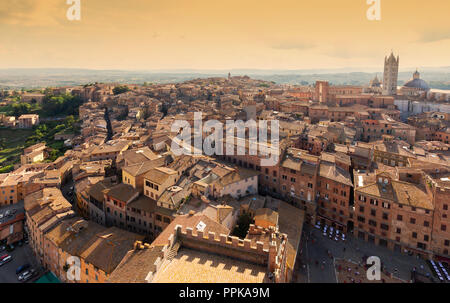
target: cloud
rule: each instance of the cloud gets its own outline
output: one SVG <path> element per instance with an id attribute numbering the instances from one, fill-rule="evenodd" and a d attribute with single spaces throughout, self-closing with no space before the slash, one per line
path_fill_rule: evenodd
<path id="1" fill-rule="evenodd" d="M 448 30 L 432 30 L 426 31 L 421 33 L 419 38 L 416 42 L 429 43 L 436 42 L 450 39 L 450 29 Z"/>
<path id="2" fill-rule="evenodd" d="M 365 59 L 369 58 L 380 57 L 380 49 L 370 46 L 372 45 L 354 44 L 343 43 L 339 45 L 335 43 L 331 45 L 324 45 L 319 52 L 324 55 L 334 58 L 347 60 L 350 59 Z"/>

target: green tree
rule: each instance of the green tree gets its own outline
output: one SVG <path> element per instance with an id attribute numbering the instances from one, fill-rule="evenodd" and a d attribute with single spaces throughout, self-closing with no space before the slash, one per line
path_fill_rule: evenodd
<path id="1" fill-rule="evenodd" d="M 114 87 L 113 91 L 114 95 L 117 95 L 130 91 L 129 87 L 124 85 L 122 86 L 118 86 Z"/>
<path id="2" fill-rule="evenodd" d="M 27 114 L 31 112 L 31 105 L 27 103 L 15 103 L 12 105 L 13 115 L 15 116 L 19 116 L 25 114 Z"/>
<path id="3" fill-rule="evenodd" d="M 44 98 L 42 106 L 43 111 L 48 115 L 51 116 L 77 115 L 78 115 L 78 109 L 82 102 L 81 98 L 77 96 L 73 96 L 68 94 L 58 96 L 48 95 Z"/>

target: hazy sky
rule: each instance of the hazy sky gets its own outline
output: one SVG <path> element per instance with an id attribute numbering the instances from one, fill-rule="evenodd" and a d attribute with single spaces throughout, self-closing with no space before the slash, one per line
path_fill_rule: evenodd
<path id="1" fill-rule="evenodd" d="M 384 57 L 393 49 L 395 54 L 399 53 L 401 68 L 432 66 L 450 66 L 450 0 L 381 0 L 381 21 L 368 21 L 366 17 L 368 6 L 365 0 L 131 0 L 81 0 L 81 21 L 67 21 L 66 14 L 68 7 L 65 0 L 0 0 L 0 68 L 31 67 L 63 67 L 105 69 L 181 69 L 185 68 L 204 69 L 256 68 L 265 69 L 294 69 L 360 67 L 382 67 Z"/>

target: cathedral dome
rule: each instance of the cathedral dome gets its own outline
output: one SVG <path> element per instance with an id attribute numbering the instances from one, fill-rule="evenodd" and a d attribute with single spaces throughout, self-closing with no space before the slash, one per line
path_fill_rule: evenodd
<path id="1" fill-rule="evenodd" d="M 404 84 L 404 87 L 415 88 L 426 91 L 430 90 L 430 88 L 426 81 L 420 79 L 420 74 L 416 69 L 416 71 L 413 75 L 413 79 L 410 80 Z"/>

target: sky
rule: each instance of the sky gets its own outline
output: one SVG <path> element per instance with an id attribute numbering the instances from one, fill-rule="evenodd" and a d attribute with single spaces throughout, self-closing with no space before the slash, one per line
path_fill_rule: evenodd
<path id="1" fill-rule="evenodd" d="M 389 55 L 391 50 L 400 55 L 400 68 L 450 66 L 450 20 L 448 16 L 450 0 L 381 0 L 381 21 L 369 21 L 365 15 L 369 7 L 366 0 L 121 0 L 81 0 L 81 21 L 69 21 L 65 15 L 69 7 L 65 0 L 0 0 L 0 68 L 76 68 L 141 70 L 164 69 L 306 69 L 359 68 L 382 68 L 385 55 Z"/>

